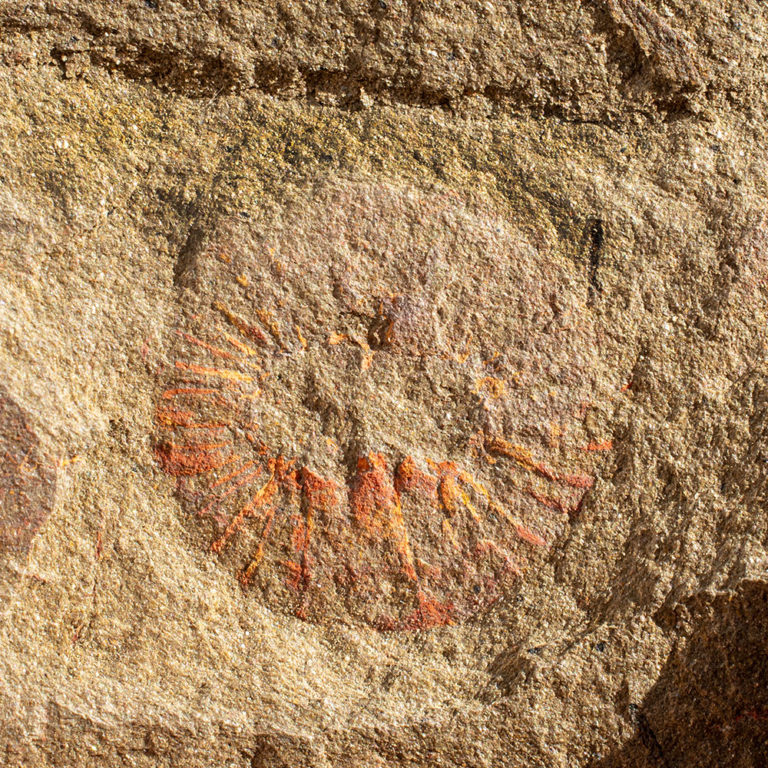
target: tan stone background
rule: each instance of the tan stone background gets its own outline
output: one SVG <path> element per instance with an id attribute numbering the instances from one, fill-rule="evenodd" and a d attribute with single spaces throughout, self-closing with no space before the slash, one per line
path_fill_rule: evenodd
<path id="1" fill-rule="evenodd" d="M 768 716 L 765 621 L 768 559 L 766 334 L 768 283 L 765 101 L 768 12 L 762 3 L 601 2 L 225 2 L 221 1 L 13 2 L 0 5 L 0 385 L 26 416 L 57 483 L 51 513 L 26 552 L 1 553 L 0 722 L 4 763 L 10 766 L 444 766 L 763 765 Z M 316 180 L 330 177 L 447 190 L 488 200 L 521 231 L 542 231 L 558 258 L 589 275 L 591 229 L 598 219 L 604 228 L 593 311 L 630 363 L 632 389 L 599 417 L 615 441 L 579 514 L 521 587 L 475 620 L 426 632 L 389 634 L 337 624 L 314 625 L 273 612 L 243 591 L 208 552 L 192 545 L 172 484 L 152 457 L 157 381 L 179 313 L 178 265 L 193 229 L 207 233 L 217 219 L 261 207 L 278 212 Z"/>

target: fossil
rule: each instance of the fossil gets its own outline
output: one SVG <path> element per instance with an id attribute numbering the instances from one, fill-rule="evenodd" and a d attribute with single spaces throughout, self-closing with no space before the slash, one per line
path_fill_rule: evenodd
<path id="1" fill-rule="evenodd" d="M 595 432 L 588 417 L 598 404 L 604 409 L 619 390 L 622 371 L 607 354 L 589 302 L 589 274 L 507 224 L 488 201 L 382 183 L 326 182 L 287 206 L 278 219 L 222 218 L 194 257 L 184 314 L 176 328 L 158 398 L 155 454 L 163 470 L 176 479 L 182 506 L 211 551 L 236 572 L 242 585 L 272 608 L 315 622 L 360 622 L 381 630 L 415 630 L 455 623 L 489 606 L 526 573 L 565 529 L 594 480 L 594 467 L 612 446 L 610 437 Z"/>

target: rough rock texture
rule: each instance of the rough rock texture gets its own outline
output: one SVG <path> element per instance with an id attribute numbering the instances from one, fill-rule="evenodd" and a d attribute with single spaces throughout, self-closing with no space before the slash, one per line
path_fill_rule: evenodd
<path id="1" fill-rule="evenodd" d="M 23 411 L 6 395 L 0 390 L 0 449 L 2 453 L 2 467 L 0 477 L 0 555 L 4 566 L 19 566 L 28 552 L 38 530 L 50 514 L 55 493 L 55 467 L 49 468 L 38 452 L 38 442 Z M 19 562 L 12 562 L 19 557 Z"/>
<path id="2" fill-rule="evenodd" d="M 768 764 L 768 383 L 767 9 L 761 2 L 691 3 L 621 0 L 570 2 L 273 2 L 190 0 L 5 0 L 0 6 L 0 510 L 0 756 L 8 766 L 758 766 Z"/>

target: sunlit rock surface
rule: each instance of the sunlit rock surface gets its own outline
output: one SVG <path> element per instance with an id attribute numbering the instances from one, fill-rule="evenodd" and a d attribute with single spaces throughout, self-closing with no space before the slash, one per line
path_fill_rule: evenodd
<path id="1" fill-rule="evenodd" d="M 746 766 L 763 765 L 768 729 L 766 654 L 768 395 L 768 203 L 765 131 L 768 17 L 762 3 L 556 2 L 174 2 L 167 0 L 9 2 L 0 6 L 0 552 L 0 756 L 8 766 Z"/>

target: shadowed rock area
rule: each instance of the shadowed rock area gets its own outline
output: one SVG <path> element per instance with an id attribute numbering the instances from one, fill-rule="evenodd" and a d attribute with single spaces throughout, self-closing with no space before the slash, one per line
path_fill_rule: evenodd
<path id="1" fill-rule="evenodd" d="M 741 583 L 735 594 L 699 595 L 673 609 L 675 628 L 683 631 L 659 678 L 641 703 L 629 705 L 637 726 L 637 737 L 601 765 L 675 766 L 689 765 L 716 766 L 725 765 L 750 766 L 763 764 L 768 706 L 765 643 L 768 618 L 768 590 L 765 582 L 748 580 Z"/>

